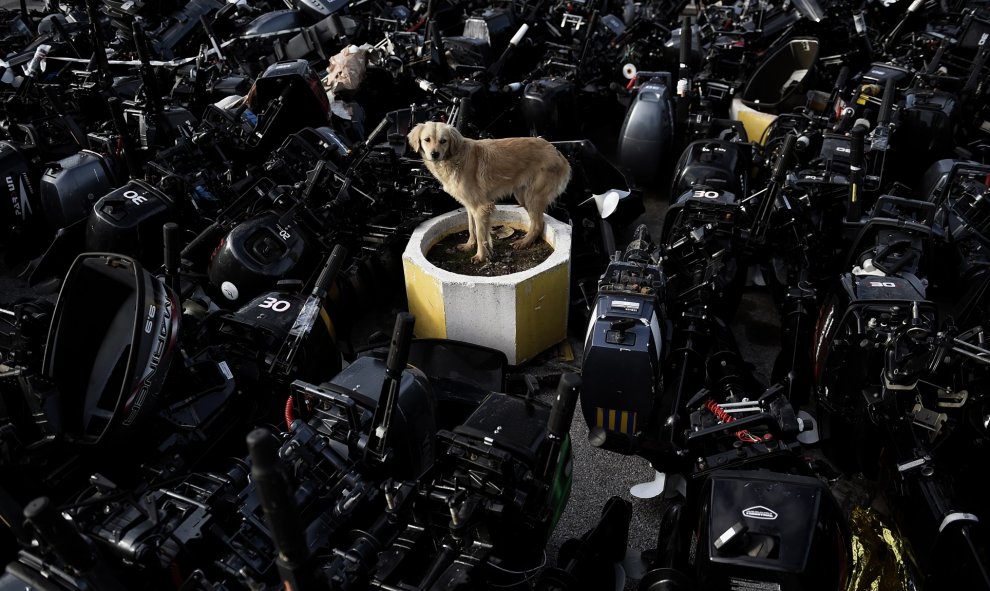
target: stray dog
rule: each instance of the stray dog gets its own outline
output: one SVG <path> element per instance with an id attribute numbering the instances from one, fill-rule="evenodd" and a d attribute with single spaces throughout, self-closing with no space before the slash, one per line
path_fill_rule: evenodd
<path id="1" fill-rule="evenodd" d="M 428 169 L 442 184 L 445 191 L 467 209 L 469 240 L 457 248 L 465 251 L 476 248 L 472 261 L 480 264 L 488 260 L 492 249 L 490 233 L 491 215 L 498 200 L 512 194 L 529 215 L 530 221 L 526 234 L 512 244 L 515 249 L 527 248 L 543 235 L 545 209 L 566 189 L 571 177 L 571 167 L 566 158 L 547 140 L 536 137 L 473 140 L 464 137 L 451 125 L 435 122 L 417 124 L 407 136 L 410 146 L 421 155 Z"/>

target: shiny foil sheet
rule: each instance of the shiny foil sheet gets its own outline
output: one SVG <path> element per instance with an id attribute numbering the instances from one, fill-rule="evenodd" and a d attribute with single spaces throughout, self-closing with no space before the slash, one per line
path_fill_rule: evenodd
<path id="1" fill-rule="evenodd" d="M 917 565 L 907 541 L 877 511 L 865 507 L 857 506 L 852 511 L 849 522 L 853 565 L 847 591 L 909 591 L 921 588 Z"/>

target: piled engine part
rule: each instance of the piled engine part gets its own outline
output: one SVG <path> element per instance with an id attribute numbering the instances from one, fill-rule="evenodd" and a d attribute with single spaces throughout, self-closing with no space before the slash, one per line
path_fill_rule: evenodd
<path id="1" fill-rule="evenodd" d="M 38 544 L 36 551 L 22 553 L 1 584 L 30 584 L 43 575 L 68 588 L 127 588 L 137 584 L 164 589 L 176 584 L 252 588 L 290 585 L 294 588 L 471 588 L 481 581 L 517 583 L 513 578 L 539 564 L 547 538 L 568 498 L 571 476 L 568 429 L 581 384 L 575 373 L 562 377 L 555 404 L 475 388 L 475 399 L 445 398 L 450 389 L 434 389 L 430 376 L 405 363 L 408 358 L 436 360 L 424 365 L 433 371 L 464 353 L 478 358 L 481 348 L 453 344 L 411 342 L 412 316 L 400 314 L 386 360 L 364 356 L 329 382 L 318 385 L 296 380 L 286 407 L 287 433 L 257 428 L 246 437 L 250 455 L 213 471 L 195 471 L 171 459 L 152 467 L 132 485 L 139 504 L 119 495 L 120 484 L 98 474 L 65 510 L 73 519 L 41 514 L 35 506 L 52 507 L 48 498 L 37 499 L 25 511 L 25 525 Z M 454 390 L 462 397 L 467 386 L 499 383 L 495 374 L 478 372 Z M 489 351 L 496 372 L 504 372 L 505 358 Z M 314 553 L 309 548 L 333 549 L 327 556 Z M 520 545 L 517 534 L 526 530 L 527 542 Z M 436 422 L 439 416 L 450 417 L 452 424 Z"/>
<path id="2" fill-rule="evenodd" d="M 75 3 L 27 3 L 0 12 L 0 340 L 0 555 L 7 564 L 0 589 L 521 589 L 619 589 L 633 526 L 651 528 L 637 587 L 645 591 L 739 588 L 842 589 L 851 586 L 989 589 L 985 508 L 977 461 L 986 451 L 990 241 L 990 12 L 984 2 L 737 0 L 726 2 L 431 2 L 272 0 L 88 0 Z M 410 341 L 400 255 L 417 225 L 459 207 L 405 141 L 413 125 L 447 122 L 472 139 L 543 135 L 569 160 L 573 180 L 546 213 L 571 226 L 569 345 L 583 344 L 550 405 L 530 379 L 526 395 L 509 388 L 504 354 L 446 339 Z M 658 474 L 650 490 L 664 497 L 654 518 L 632 520 L 629 502 L 603 497 L 582 537 L 562 542 L 558 528 L 585 442 L 571 442 L 570 422 L 579 395 L 591 447 L 646 459 Z M 904 559 L 896 577 L 860 553 L 864 524 L 894 524 L 882 543 Z M 382 351 L 382 326 L 399 312 L 390 348 Z M 529 363 L 561 373 L 558 360 L 533 359 Z M 548 310 L 536 301 L 532 331 Z"/>

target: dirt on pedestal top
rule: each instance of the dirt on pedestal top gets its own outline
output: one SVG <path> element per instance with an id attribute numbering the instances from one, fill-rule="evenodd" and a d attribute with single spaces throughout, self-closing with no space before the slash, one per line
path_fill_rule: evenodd
<path id="1" fill-rule="evenodd" d="M 548 258 L 553 251 L 553 247 L 545 241 L 541 240 L 526 248 L 516 250 L 512 248 L 512 243 L 524 235 L 525 231 L 505 226 L 494 226 L 492 230 L 493 252 L 488 262 L 481 264 L 475 263 L 470 259 L 477 253 L 475 248 L 463 252 L 456 247 L 468 241 L 467 230 L 448 235 L 432 247 L 426 255 L 427 260 L 437 267 L 453 273 L 476 276 L 501 276 L 526 270 L 536 266 Z"/>

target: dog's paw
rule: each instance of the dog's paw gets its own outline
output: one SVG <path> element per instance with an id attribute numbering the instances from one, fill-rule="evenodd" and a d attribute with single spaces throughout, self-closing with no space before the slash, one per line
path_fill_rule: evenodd
<path id="1" fill-rule="evenodd" d="M 513 242 L 511 247 L 515 250 L 520 250 L 528 248 L 535 242 L 535 240 L 524 238 L 526 237 L 520 239 Z"/>
<path id="2" fill-rule="evenodd" d="M 487 256 L 477 255 L 477 254 L 471 258 L 471 261 L 476 264 L 482 264 L 487 263 L 488 259 L 488 257 Z"/>
<path id="3" fill-rule="evenodd" d="M 455 246 L 459 251 L 464 252 L 475 249 L 476 247 L 476 243 L 472 242 L 462 244 Z"/>

